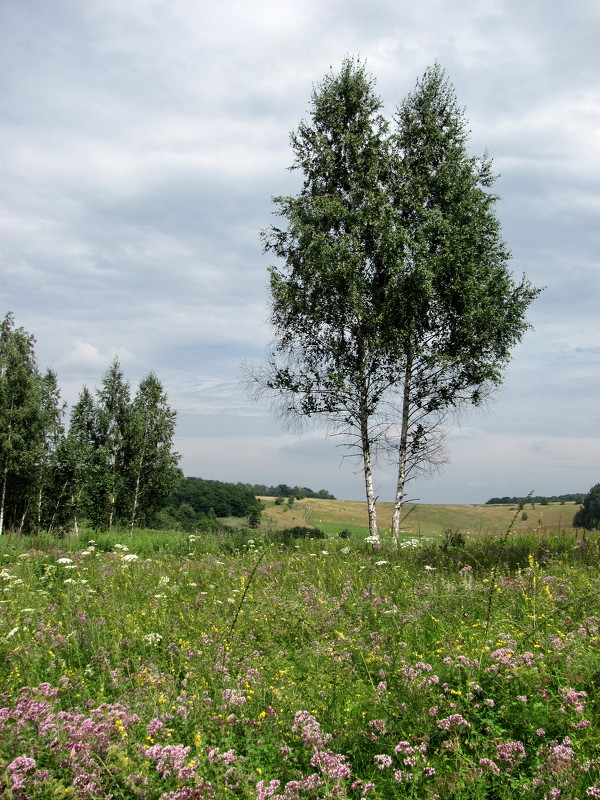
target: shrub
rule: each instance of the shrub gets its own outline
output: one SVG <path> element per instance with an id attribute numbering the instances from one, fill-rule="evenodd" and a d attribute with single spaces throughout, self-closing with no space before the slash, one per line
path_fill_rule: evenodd
<path id="1" fill-rule="evenodd" d="M 324 539 L 327 537 L 321 529 L 302 526 L 296 526 L 276 531 L 273 535 L 273 541 L 283 544 L 290 544 L 292 541 L 300 539 Z"/>
<path id="2" fill-rule="evenodd" d="M 454 530 L 450 528 L 446 528 L 443 533 L 443 540 L 440 546 L 441 550 L 447 550 L 451 548 L 463 548 L 466 543 L 466 539 L 463 533 L 458 530 Z"/>

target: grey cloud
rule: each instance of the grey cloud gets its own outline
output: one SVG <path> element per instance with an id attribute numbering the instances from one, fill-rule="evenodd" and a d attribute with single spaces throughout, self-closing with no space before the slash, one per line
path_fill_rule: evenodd
<path id="1" fill-rule="evenodd" d="M 212 478 L 325 486 L 339 496 L 362 497 L 362 481 L 333 440 L 314 430 L 300 439 L 281 430 L 264 409 L 251 404 L 239 382 L 240 361 L 259 361 L 268 340 L 266 267 L 272 259 L 262 253 L 258 232 L 273 222 L 271 196 L 296 192 L 301 179 L 290 167 L 289 133 L 307 114 L 312 86 L 347 54 L 365 57 L 390 116 L 428 64 L 438 60 L 446 69 L 470 123 L 472 152 L 489 150 L 498 173 L 499 214 L 516 273 L 547 287 L 530 311 L 534 328 L 516 350 L 503 387 L 486 413 L 476 411 L 467 417 L 469 436 L 450 434 L 451 462 L 442 474 L 413 488 L 423 501 L 470 502 L 530 490 L 553 493 L 586 489 L 599 465 L 592 446 L 600 429 L 596 400 L 599 388 L 598 338 L 600 175 L 597 32 L 600 10 L 592 0 L 563 4 L 493 0 L 481 4 L 376 0 L 368 5 L 356 0 L 198 4 L 105 0 L 85 4 L 70 0 L 19 0 L 0 9 L 0 174 L 4 191 L 0 204 L 0 303 L 37 337 L 39 363 L 56 367 L 65 398 L 72 402 L 84 382 L 94 386 L 117 353 L 133 383 L 152 368 L 164 383 L 179 414 L 179 444 L 185 468 Z M 394 475 L 380 467 L 377 480 L 382 500 L 391 497 Z M 535 440 L 557 448 L 558 458 L 549 460 L 531 444 Z"/>

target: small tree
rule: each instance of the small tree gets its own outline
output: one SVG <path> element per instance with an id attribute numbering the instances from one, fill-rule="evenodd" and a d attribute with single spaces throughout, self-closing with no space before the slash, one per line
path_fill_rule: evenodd
<path id="1" fill-rule="evenodd" d="M 588 530 L 595 530 L 600 529 L 600 483 L 592 487 L 584 499 L 582 506 L 576 513 L 573 520 L 573 525 Z"/>

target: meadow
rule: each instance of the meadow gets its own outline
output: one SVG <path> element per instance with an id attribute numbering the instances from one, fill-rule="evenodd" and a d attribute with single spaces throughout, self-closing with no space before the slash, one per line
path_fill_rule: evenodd
<path id="1" fill-rule="evenodd" d="M 101 535 L 59 540 L 6 536 L 0 543 L 0 785 L 6 798 L 193 800 L 236 798 L 256 800 L 503 798 L 513 789 L 525 800 L 577 800 L 600 796 L 599 710 L 600 652 L 599 537 L 571 530 L 516 530 L 516 525 L 497 532 L 406 535 L 398 550 L 375 550 L 361 538 L 305 540 L 284 548 L 271 541 L 268 530 L 242 529 L 209 536 L 137 531 L 134 536 Z"/>
<path id="2" fill-rule="evenodd" d="M 515 505 L 442 505 L 407 503 L 405 507 L 403 529 L 408 536 L 438 535 L 449 529 L 457 529 L 475 534 L 502 533 L 510 524 L 515 531 L 528 531 L 535 527 L 538 531 L 552 533 L 571 528 L 574 515 L 580 506 L 572 504 L 550 503 L 546 505 L 526 503 L 520 512 Z M 368 533 L 368 522 L 365 502 L 335 500 L 307 499 L 296 501 L 290 506 L 285 502 L 278 505 L 273 497 L 261 497 L 264 507 L 263 515 L 275 528 L 308 524 L 319 528 L 329 535 L 334 536 L 344 529 L 348 529 L 356 536 L 366 537 Z M 393 503 L 378 503 L 378 520 L 382 529 L 390 528 L 393 509 Z"/>

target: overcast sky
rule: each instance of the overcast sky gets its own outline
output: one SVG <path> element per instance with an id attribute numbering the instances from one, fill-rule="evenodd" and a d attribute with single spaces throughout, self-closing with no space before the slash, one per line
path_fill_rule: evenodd
<path id="1" fill-rule="evenodd" d="M 587 490 L 600 480 L 600 54 L 600 3 L 592 0 L 256 0 L 5 0 L 0 6 L 0 317 L 12 310 L 18 324 L 36 336 L 39 367 L 56 369 L 64 400 L 73 402 L 84 384 L 94 388 L 116 354 L 133 385 L 152 369 L 162 381 L 178 414 L 177 446 L 185 473 L 212 479 L 325 487 L 342 499 L 363 499 L 362 478 L 337 441 L 314 429 L 300 437 L 284 430 L 262 409 L 249 401 L 240 382 L 241 362 L 260 362 L 269 338 L 267 265 L 257 234 L 273 221 L 271 196 L 296 193 L 302 176 L 288 171 L 292 158 L 288 135 L 308 113 L 311 89 L 347 55 L 363 57 L 391 116 L 429 64 L 439 61 L 452 83 L 471 127 L 470 150 L 478 156 L 487 150 L 500 177 L 494 186 L 501 199 L 497 207 L 515 273 L 546 289 L 529 310 L 533 328 L 516 349 L 502 389 L 486 410 L 469 414 L 449 433 L 450 462 L 437 477 L 411 486 L 412 496 L 425 503 L 480 503 L 495 495 L 552 494 Z M 381 500 L 393 499 L 393 470 L 381 466 L 375 486 Z"/>

